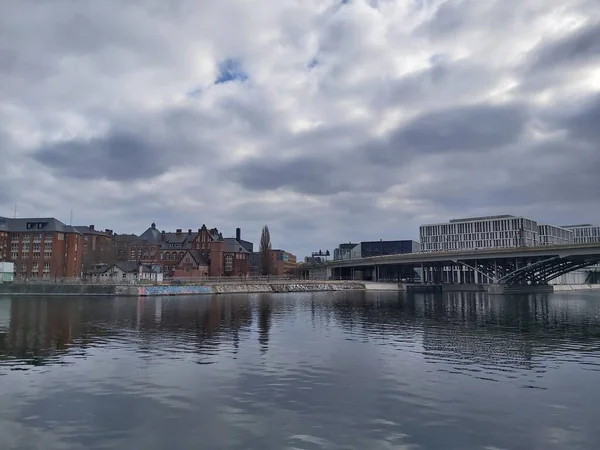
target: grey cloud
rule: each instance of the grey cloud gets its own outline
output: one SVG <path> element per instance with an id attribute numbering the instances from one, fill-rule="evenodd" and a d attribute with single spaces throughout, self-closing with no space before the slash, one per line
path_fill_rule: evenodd
<path id="1" fill-rule="evenodd" d="M 557 211 L 600 222 L 594 195 L 598 192 L 600 100 L 594 96 L 572 104 L 534 105 L 527 89 L 569 87 L 575 72 L 597 57 L 597 23 L 558 40 L 541 15 L 552 15 L 561 7 L 566 13 L 598 17 L 600 3 L 594 0 L 454 1 L 420 2 L 389 15 L 374 11 L 367 16 L 356 14 L 360 4 L 316 10 L 303 3 L 281 7 L 281 1 L 263 0 L 270 13 L 235 3 L 171 0 L 78 2 L 0 1 L 0 120 L 11 139 L 0 139 L 0 192 L 9 214 L 16 201 L 22 214 L 50 214 L 66 219 L 72 205 L 78 222 L 98 223 L 121 232 L 141 232 L 152 220 L 165 229 L 211 224 L 232 232 L 238 224 L 257 243 L 262 224 L 268 223 L 281 246 L 301 254 L 356 238 L 412 237 L 420 218 L 434 214 L 452 216 L 518 211 L 545 220 Z M 234 55 L 245 62 L 251 83 L 213 87 L 215 63 Z M 521 40 L 529 41 L 532 26 L 549 37 L 516 68 L 510 59 Z M 508 77 L 521 86 L 510 91 L 513 103 L 495 105 L 484 103 L 499 100 L 498 89 Z M 382 138 L 380 132 L 399 116 L 413 118 Z M 262 192 L 297 199 L 292 202 L 263 200 Z M 296 131 L 299 121 L 321 123 L 310 131 Z M 77 132 L 82 128 L 105 132 L 92 140 Z M 235 165 L 242 151 L 251 151 L 254 157 Z M 315 56 L 319 64 L 311 71 L 304 66 Z M 56 141 L 56 136 L 74 135 L 71 140 Z M 430 21 L 420 23 L 438 5 Z"/>
<path id="2" fill-rule="evenodd" d="M 473 97 L 489 90 L 497 80 L 497 74 L 493 74 L 490 70 L 468 61 L 455 61 L 447 62 L 442 58 L 430 67 L 407 75 L 387 83 L 382 83 L 376 91 L 373 104 L 376 108 L 416 106 L 421 107 L 435 107 L 446 104 L 455 104 L 458 99 Z"/>
<path id="3" fill-rule="evenodd" d="M 584 65 L 588 65 L 600 60 L 600 22 L 594 22 L 573 32 L 562 38 L 553 40 L 549 40 L 542 42 L 539 46 L 534 49 L 528 59 L 528 73 L 531 75 L 536 75 L 541 72 L 557 69 L 563 66 Z"/>
<path id="4" fill-rule="evenodd" d="M 253 160 L 239 166 L 232 170 L 233 177 L 247 189 L 259 191 L 267 191 L 285 187 L 309 194 L 322 195 L 350 188 L 348 185 L 338 185 L 332 180 L 331 175 L 333 168 L 329 163 L 317 159 L 297 158 L 287 161 L 262 159 Z"/>
<path id="5" fill-rule="evenodd" d="M 464 0 L 447 0 L 440 5 L 431 19 L 426 24 L 427 31 L 433 35 L 438 36 L 442 36 L 454 33 L 464 25 L 468 19 L 468 3 Z"/>
<path id="6" fill-rule="evenodd" d="M 369 148 L 369 156 L 374 160 L 380 162 L 402 162 L 417 155 L 453 152 L 489 152 L 517 141 L 523 130 L 526 119 L 526 112 L 522 106 L 517 104 L 498 106 L 480 104 L 472 106 L 465 106 L 422 114 L 395 132 L 387 142 L 374 151 Z"/>
<path id="7" fill-rule="evenodd" d="M 103 137 L 87 139 L 76 139 L 46 145 L 36 153 L 35 160 L 55 170 L 61 175 L 84 179 L 106 178 L 111 180 L 122 181 L 149 178 L 163 173 L 170 168 L 164 149 L 142 136 L 119 131 L 114 131 Z"/>
<path id="8" fill-rule="evenodd" d="M 586 102 L 577 110 L 573 113 L 566 116 L 562 124 L 562 126 L 568 130 L 571 138 L 575 140 L 583 140 L 589 142 L 595 149 L 596 153 L 600 155 L 600 150 L 597 145 L 600 141 L 600 94 L 597 95 Z"/>

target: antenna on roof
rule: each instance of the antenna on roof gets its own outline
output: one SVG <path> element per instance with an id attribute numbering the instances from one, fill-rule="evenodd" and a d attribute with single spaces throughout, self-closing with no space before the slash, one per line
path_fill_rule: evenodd
<path id="1" fill-rule="evenodd" d="M 73 210 L 71 208 L 70 215 L 70 219 L 69 226 L 72 226 Z"/>
<path id="2" fill-rule="evenodd" d="M 14 218 L 16 219 L 17 211 L 17 205 L 15 202 L 14 214 Z"/>

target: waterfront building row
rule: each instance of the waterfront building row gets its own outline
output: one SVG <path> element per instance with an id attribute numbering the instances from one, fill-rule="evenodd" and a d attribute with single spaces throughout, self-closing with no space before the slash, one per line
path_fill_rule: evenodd
<path id="1" fill-rule="evenodd" d="M 246 276 L 260 273 L 254 250 L 254 243 L 241 239 L 241 229 L 237 227 L 235 237 L 226 237 L 216 228 L 210 229 L 203 225 L 195 231 L 178 229 L 174 232 L 159 231 L 154 222 L 141 235 L 129 234 L 115 234 L 111 229 L 99 230 L 93 225 L 85 226 L 69 226 L 54 218 L 25 218 L 11 219 L 0 216 L 0 261 L 14 262 L 14 275 L 20 278 L 88 278 L 108 276 L 107 267 L 112 267 L 110 274 L 123 273 L 123 267 L 116 267 L 117 263 L 128 262 L 142 268 L 142 277 L 145 272 L 144 267 L 152 267 L 153 274 L 158 266 L 165 277 L 194 278 L 228 276 Z M 271 253 L 273 275 L 281 275 L 295 272 L 297 264 L 295 255 L 280 249 L 273 249 Z"/>
<path id="2" fill-rule="evenodd" d="M 441 223 L 421 225 L 419 231 L 422 251 L 427 252 L 473 250 L 487 248 L 507 248 L 528 246 L 557 245 L 573 243 L 589 243 L 600 242 L 600 227 L 590 225 L 558 226 L 547 224 L 539 224 L 534 220 L 528 218 L 509 215 L 492 216 L 454 219 L 446 223 Z"/>

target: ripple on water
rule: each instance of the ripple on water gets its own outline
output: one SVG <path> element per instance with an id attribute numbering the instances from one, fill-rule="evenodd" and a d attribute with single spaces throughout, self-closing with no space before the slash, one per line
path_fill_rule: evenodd
<path id="1" fill-rule="evenodd" d="M 10 423 L 13 438 L 7 450 L 34 448 L 42 435 L 57 448 L 130 448 L 133 441 L 147 449 L 191 448 L 200 442 L 208 448 L 455 449 L 596 448 L 600 442 L 597 377 L 600 366 L 600 299 L 593 296 L 488 297 L 478 294 L 443 296 L 343 292 L 339 293 L 198 297 L 158 299 L 52 299 L 12 300 L 9 306 L 10 326 L 0 334 L 0 431 Z"/>

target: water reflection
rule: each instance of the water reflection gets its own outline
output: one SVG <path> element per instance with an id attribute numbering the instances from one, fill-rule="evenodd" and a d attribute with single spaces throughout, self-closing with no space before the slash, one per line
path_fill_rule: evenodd
<path id="1" fill-rule="evenodd" d="M 131 299 L 31 298 L 0 299 L 0 436 L 15 436 L 2 449 L 49 448 L 198 448 L 258 448 L 357 448 L 510 449 L 596 448 L 600 441 L 597 383 L 600 373 L 600 298 L 592 293 L 546 294 L 492 298 L 478 293 L 458 293 L 441 296 L 417 294 L 342 292 L 332 293 Z"/>

